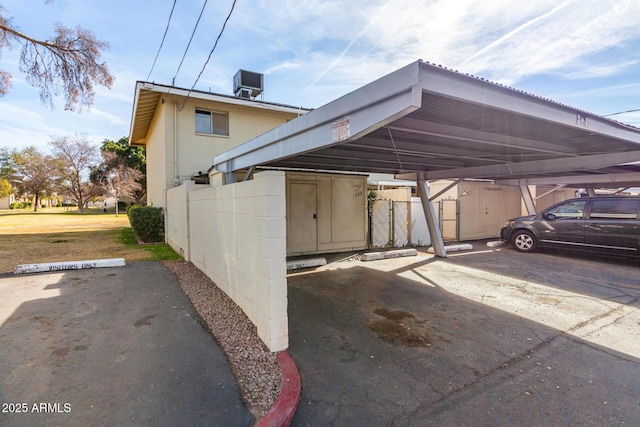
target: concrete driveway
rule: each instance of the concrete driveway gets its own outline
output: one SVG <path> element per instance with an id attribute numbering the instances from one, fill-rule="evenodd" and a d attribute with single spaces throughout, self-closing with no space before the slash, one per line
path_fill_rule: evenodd
<path id="1" fill-rule="evenodd" d="M 459 426 L 640 425 L 640 263 L 554 253 L 520 254 L 509 248 L 491 249 L 476 241 L 474 252 L 452 254 L 446 259 L 435 259 L 425 253 L 417 257 L 368 262 L 334 262 L 316 271 L 289 275 L 289 305 L 290 353 L 298 365 L 302 380 L 302 395 L 293 425 Z"/>
<path id="2" fill-rule="evenodd" d="M 213 339 L 200 325 L 194 309 L 180 288 L 174 275 L 158 262 L 137 262 L 125 267 L 37 274 L 23 276 L 3 275 L 0 281 L 0 426 L 54 425 L 77 426 L 100 425 L 187 425 L 246 426 L 253 424 L 253 417 L 242 404 L 238 388 L 225 357 Z"/>

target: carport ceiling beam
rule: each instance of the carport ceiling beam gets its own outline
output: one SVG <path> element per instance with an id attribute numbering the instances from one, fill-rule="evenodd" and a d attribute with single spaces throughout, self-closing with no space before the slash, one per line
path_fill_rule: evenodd
<path id="1" fill-rule="evenodd" d="M 571 185 L 578 185 L 595 184 L 599 185 L 606 184 L 611 184 L 617 187 L 615 184 L 621 184 L 631 183 L 634 185 L 640 185 L 640 172 L 631 172 L 629 173 L 579 175 L 556 177 L 547 177 L 520 179 L 515 179 L 499 180 L 495 181 L 496 184 L 517 186 L 522 185 L 554 185 L 558 184 Z"/>
<path id="2" fill-rule="evenodd" d="M 449 147 L 442 147 L 415 142 L 410 142 L 401 138 L 394 139 L 399 146 L 398 153 L 413 156 L 440 158 L 464 159 L 495 164 L 504 162 L 488 157 L 493 154 L 474 150 L 457 149 Z M 388 140 L 380 138 L 364 137 L 356 142 L 350 143 L 347 147 L 368 151 L 372 150 L 388 152 L 390 153 L 394 151 L 394 147 L 387 147 L 383 144 L 388 144 Z"/>
<path id="3" fill-rule="evenodd" d="M 429 155 L 417 153 L 413 155 L 404 153 L 402 151 L 395 156 L 389 156 L 384 153 L 377 153 L 372 150 L 364 152 L 355 151 L 347 149 L 331 148 L 315 152 L 311 152 L 299 157 L 302 159 L 307 158 L 328 158 L 332 164 L 336 160 L 350 160 L 367 163 L 384 163 L 394 165 L 394 169 L 400 169 L 400 164 L 396 157 L 400 157 L 402 165 L 407 166 L 413 165 L 415 167 L 405 167 L 404 170 L 416 170 L 415 166 L 421 165 L 440 168 L 462 167 L 464 163 L 453 158 L 437 159 Z"/>
<path id="4" fill-rule="evenodd" d="M 273 166 L 292 167 L 300 167 L 301 162 L 305 168 L 322 169 L 327 169 L 327 165 L 330 164 L 332 169 L 356 171 L 383 171 L 387 173 L 400 173 L 400 165 L 395 159 L 391 158 L 378 160 L 355 157 L 340 157 L 316 154 L 309 154 L 307 155 L 299 156 L 290 161 L 287 159 L 272 163 Z M 433 168 L 443 168 L 442 163 L 431 159 L 408 158 L 403 161 L 403 166 L 412 170 L 420 170 L 428 167 Z"/>
<path id="5" fill-rule="evenodd" d="M 526 151 L 568 155 L 578 153 L 574 148 L 531 139 L 493 133 L 480 130 L 466 128 L 440 123 L 414 119 L 405 117 L 396 121 L 388 126 L 390 129 L 441 138 L 452 139 L 487 145 L 521 149 Z"/>
<path id="6" fill-rule="evenodd" d="M 509 162 L 498 165 L 490 165 L 426 172 L 426 179 L 431 180 L 453 178 L 494 178 L 533 174 L 543 174 L 564 173 L 572 171 L 589 170 L 595 170 L 633 162 L 640 161 L 640 151 L 621 152 L 544 160 L 525 162 Z"/>

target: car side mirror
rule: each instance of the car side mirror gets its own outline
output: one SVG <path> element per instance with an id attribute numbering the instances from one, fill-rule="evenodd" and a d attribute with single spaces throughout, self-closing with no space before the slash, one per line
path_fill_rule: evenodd
<path id="1" fill-rule="evenodd" d="M 556 219 L 556 216 L 554 214 L 550 213 L 544 213 L 543 216 L 543 218 L 547 220 L 552 221 Z"/>

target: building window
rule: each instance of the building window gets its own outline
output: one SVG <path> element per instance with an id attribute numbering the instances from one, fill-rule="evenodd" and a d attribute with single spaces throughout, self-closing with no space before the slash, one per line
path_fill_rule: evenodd
<path id="1" fill-rule="evenodd" d="M 228 117 L 228 113 L 224 112 L 209 111 L 196 109 L 195 114 L 195 125 L 196 133 L 227 136 L 229 135 Z"/>

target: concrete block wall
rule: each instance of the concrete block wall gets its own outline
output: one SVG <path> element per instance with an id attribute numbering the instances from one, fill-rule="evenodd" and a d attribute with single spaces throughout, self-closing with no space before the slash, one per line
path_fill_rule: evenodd
<path id="1" fill-rule="evenodd" d="M 222 186 L 189 191 L 185 188 L 189 235 L 189 260 L 206 274 L 229 296 L 240 306 L 257 328 L 258 334 L 272 352 L 284 350 L 288 347 L 288 331 L 286 265 L 285 174 L 280 171 L 266 171 L 255 174 L 253 180 Z M 178 241 L 182 238 L 173 225 L 179 223 L 183 211 L 170 205 L 182 203 L 178 193 L 170 194 L 181 188 L 168 190 L 168 224 L 167 241 Z M 173 214 L 178 217 L 174 220 L 169 217 Z"/>
<path id="2" fill-rule="evenodd" d="M 165 216 L 165 240 L 170 246 L 186 260 L 190 260 L 189 224 L 188 193 L 195 189 L 195 181 L 186 181 L 180 186 L 166 191 Z"/>

